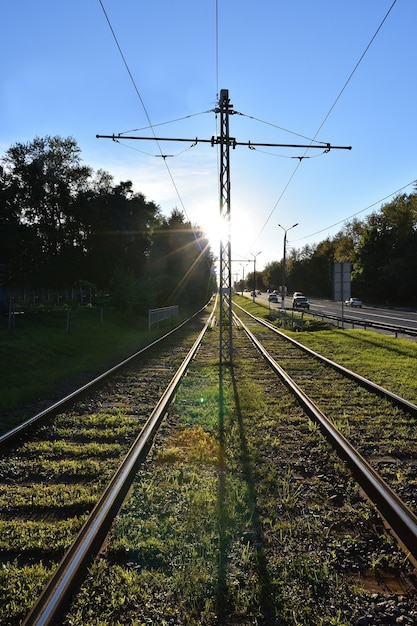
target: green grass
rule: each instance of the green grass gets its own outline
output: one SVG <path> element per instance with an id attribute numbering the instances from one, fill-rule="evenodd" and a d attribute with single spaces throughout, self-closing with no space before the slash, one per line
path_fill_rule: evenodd
<path id="1" fill-rule="evenodd" d="M 417 352 L 417 343 L 408 339 L 398 338 L 367 330 L 355 329 L 341 329 L 326 323 L 318 325 L 309 325 L 308 314 L 305 314 L 305 332 L 292 332 L 286 329 L 279 328 L 304 345 L 333 360 L 414 403 L 417 403 L 417 378 L 416 374 Z M 243 298 L 237 302 L 255 316 L 266 318 L 268 313 L 266 307 Z"/>
<path id="2" fill-rule="evenodd" d="M 20 418 L 12 419 L 8 414 L 26 405 L 35 403 L 41 399 L 57 399 L 74 388 L 93 378 L 107 368 L 131 354 L 163 332 L 163 328 L 148 334 L 147 320 L 124 316 L 112 310 L 105 310 L 102 317 L 100 309 L 85 308 L 71 312 L 70 325 L 67 329 L 67 311 L 45 312 L 17 317 L 13 334 L 8 333 L 6 318 L 0 319 L 0 426 L 0 432 L 4 432 L 13 426 Z"/>
<path id="3" fill-rule="evenodd" d="M 23 620 L 33 603 L 33 598 L 38 596 L 45 584 L 52 574 L 52 568 L 44 565 L 42 562 L 31 566 L 20 567 L 17 563 L 10 564 L 10 567 L 0 569 L 0 623 L 7 626 L 19 623 Z"/>
<path id="4" fill-rule="evenodd" d="M 317 530 L 324 531 L 314 515 L 307 519 L 302 483 L 295 479 L 293 470 L 270 460 L 281 440 L 278 416 L 282 414 L 286 425 L 294 419 L 294 429 L 301 429 L 300 416 L 292 400 L 274 398 L 273 421 L 263 386 L 253 380 L 257 364 L 237 360 L 234 373 L 225 370 L 220 391 L 218 361 L 206 359 L 192 366 L 193 373 L 185 378 L 170 413 L 177 428 L 166 427 L 166 434 L 153 446 L 152 457 L 141 469 L 132 494 L 118 518 L 107 552 L 107 562 L 102 558 L 92 567 L 90 580 L 72 606 L 70 624 L 122 624 L 124 619 L 130 623 L 187 624 L 191 626 L 211 626 L 215 624 L 327 624 L 337 611 L 328 607 L 337 598 L 342 608 L 347 601 L 349 585 L 341 584 L 325 550 L 319 556 L 310 547 Z M 306 601 L 311 617 L 306 615 Z"/>
<path id="5" fill-rule="evenodd" d="M 220 370 L 216 348 L 219 338 L 216 330 L 205 336 L 211 350 L 199 352 L 181 386 L 148 458 L 141 468 L 131 494 L 115 523 L 107 549 L 91 569 L 89 579 L 74 603 L 68 621 L 74 626 L 86 624 L 185 624 L 195 626 L 267 624 L 277 626 L 308 626 L 347 625 L 354 609 L 361 615 L 366 612 L 368 598 L 340 567 L 340 553 L 355 564 L 356 551 L 365 552 L 358 538 L 364 528 L 375 542 L 367 568 L 378 568 L 380 555 L 388 554 L 386 538 L 375 539 L 378 520 L 374 511 L 360 496 L 356 485 L 345 473 L 344 466 L 321 438 L 319 430 L 306 420 L 295 400 L 276 387 L 269 391 L 270 382 L 259 360 L 239 357 L 238 349 L 233 367 Z M 329 505 L 333 483 L 345 486 L 346 498 L 335 507 Z M 239 347 L 239 333 L 236 329 L 234 347 Z M 318 480 L 317 473 L 331 479 Z M 398 564 L 392 561 L 383 567 Z"/>

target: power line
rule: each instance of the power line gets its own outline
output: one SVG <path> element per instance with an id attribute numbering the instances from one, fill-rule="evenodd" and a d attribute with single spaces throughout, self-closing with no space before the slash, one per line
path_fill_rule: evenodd
<path id="1" fill-rule="evenodd" d="M 213 108 L 205 111 L 197 113 L 192 114 L 171 120 L 154 124 L 144 127 L 122 131 L 118 135 L 123 135 L 127 133 L 136 132 L 151 129 L 157 128 L 157 127 L 174 123 L 188 119 L 198 116 L 213 112 Z"/>
<path id="2" fill-rule="evenodd" d="M 107 13 L 104 7 L 102 0 L 99 0 L 99 2 L 111 32 L 117 47 L 123 62 L 130 78 L 136 93 L 140 101 L 150 127 L 152 128 L 152 124 L 148 113 L 145 105 L 135 81 L 125 57 L 122 50 L 115 32 L 113 28 Z"/>
<path id="3" fill-rule="evenodd" d="M 377 29 L 364 51 L 355 66 L 339 93 L 329 110 L 314 136 L 315 138 L 324 125 L 347 86 L 367 53 L 390 13 L 397 1 L 398 0 L 394 0 Z"/>
<path id="4" fill-rule="evenodd" d="M 365 49 L 350 74 L 320 125 L 316 132 L 312 141 L 315 141 L 315 139 L 329 117 L 346 88 L 368 51 L 397 1 L 398 0 L 394 0 Z M 267 218 L 257 237 L 253 243 L 250 249 L 254 248 L 259 238 L 264 230 L 293 179 L 301 164 L 301 158 L 294 169 L 294 170 Z M 303 156 L 307 155 L 308 149 L 307 149 Z"/>
<path id="5" fill-rule="evenodd" d="M 218 0 L 216 0 L 215 15 L 215 63 L 216 85 L 216 99 L 218 102 L 219 96 L 219 19 Z"/>
<path id="6" fill-rule="evenodd" d="M 299 133 L 285 128 L 275 124 L 271 122 L 265 121 L 250 115 L 240 112 L 236 112 L 240 115 L 247 118 L 272 127 L 285 132 L 307 140 L 308 141 L 315 142 L 316 140 L 308 137 Z M 326 143 L 324 142 L 317 142 L 320 143 Z M 317 136 L 317 132 L 315 136 Z"/>
<path id="7" fill-rule="evenodd" d="M 151 121 L 147 109 L 137 86 L 135 80 L 124 55 L 115 32 L 103 4 L 102 0 L 98 0 L 102 9 L 111 32 L 121 57 L 132 83 L 148 121 L 149 127 L 153 134 L 159 150 L 160 155 L 163 159 L 166 169 L 174 187 L 178 199 L 188 222 L 191 223 L 178 189 L 175 183 L 171 172 L 167 163 L 167 161 L 159 143 L 155 135 L 154 126 Z M 196 241 L 198 239 L 195 233 L 195 235 Z"/>
<path id="8" fill-rule="evenodd" d="M 309 235 L 299 238 L 294 241 L 300 241 L 311 238 L 316 235 L 329 230 L 339 225 L 368 210 L 380 204 L 386 200 L 396 195 L 408 187 L 412 185 L 417 183 L 417 181 L 414 180 L 400 188 L 368 206 L 341 220 L 329 226 Z"/>

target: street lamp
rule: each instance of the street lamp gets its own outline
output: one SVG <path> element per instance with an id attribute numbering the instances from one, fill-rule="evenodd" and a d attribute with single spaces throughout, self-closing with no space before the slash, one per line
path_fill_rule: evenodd
<path id="1" fill-rule="evenodd" d="M 242 298 L 243 296 L 244 287 L 245 273 L 245 268 L 247 265 L 247 263 L 245 264 L 240 263 L 241 266 L 243 271 L 242 286 Z"/>
<path id="2" fill-rule="evenodd" d="M 251 253 L 251 254 L 254 258 L 253 262 L 254 264 L 254 283 L 253 298 L 253 302 L 255 302 L 256 292 L 256 259 L 259 254 L 261 254 L 261 251 L 260 251 L 256 254 Z"/>
<path id="3" fill-rule="evenodd" d="M 284 232 L 283 255 L 282 279 L 281 303 L 281 307 L 284 312 L 285 306 L 285 293 L 286 271 L 286 252 L 287 232 L 299 225 L 296 223 L 290 227 L 286 229 L 278 223 L 278 225 Z"/>

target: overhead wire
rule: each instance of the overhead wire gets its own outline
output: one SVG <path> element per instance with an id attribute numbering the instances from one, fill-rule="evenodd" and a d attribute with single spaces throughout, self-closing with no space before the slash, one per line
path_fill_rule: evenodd
<path id="1" fill-rule="evenodd" d="M 147 156 L 160 157 L 165 158 L 169 157 L 174 158 L 180 156 L 184 153 L 189 151 L 197 145 L 197 141 L 193 143 L 186 148 L 174 154 L 167 154 L 163 153 L 157 154 L 141 150 L 129 144 L 123 143 L 125 142 L 120 141 L 119 136 L 114 136 L 113 141 L 124 147 Z"/>
<path id="2" fill-rule="evenodd" d="M 128 130 L 119 132 L 118 135 L 123 135 L 129 133 L 142 131 L 156 128 L 157 127 L 174 123 L 188 119 L 198 116 L 213 112 L 213 109 L 211 109 L 198 113 L 192 114 L 171 120 L 166 121 L 158 123 L 143 127 Z"/>
<path id="3" fill-rule="evenodd" d="M 370 48 L 397 1 L 398 0 L 394 0 L 368 44 L 350 74 L 320 125 L 315 133 L 312 141 L 314 141 L 320 131 L 323 127 L 342 95 Z M 250 250 L 254 248 L 259 238 L 262 234 L 289 186 L 298 170 L 301 165 L 302 159 L 300 159 L 278 198 L 268 216 L 257 237 L 251 246 Z M 308 153 L 308 147 L 304 154 L 304 156 Z"/>
<path id="4" fill-rule="evenodd" d="M 103 4 L 102 0 L 99 1 L 103 12 L 119 52 L 121 57 L 142 107 L 148 122 L 148 127 L 151 131 L 155 139 L 160 155 L 162 158 L 168 174 L 170 178 L 178 199 L 187 221 L 191 224 L 191 222 L 187 214 L 184 203 L 167 162 L 166 156 L 163 152 L 154 130 L 154 126 L 151 121 L 149 114 L 128 64 L 121 47 L 108 15 Z M 200 248 L 201 253 L 203 253 L 199 239 L 193 229 L 194 236 Z"/>
<path id="5" fill-rule="evenodd" d="M 285 128 L 268 121 L 262 120 L 251 115 L 246 114 L 242 112 L 234 111 L 239 115 L 258 122 L 272 127 L 285 132 L 296 136 L 311 142 L 316 143 L 323 144 L 323 146 L 327 146 L 329 142 L 316 141 L 315 138 L 311 138 L 299 133 Z M 317 136 L 317 132 L 315 136 Z"/>
<path id="6" fill-rule="evenodd" d="M 379 205 L 386 200 L 395 196 L 408 187 L 417 183 L 417 181 L 415 180 L 410 182 L 393 192 L 389 194 L 375 202 L 362 209 L 347 217 L 329 226 L 307 236 L 301 237 L 293 241 L 300 241 L 305 240 L 329 230 L 341 224 L 345 223 L 349 220 L 366 211 L 367 211 L 376 206 Z"/>
<path id="7" fill-rule="evenodd" d="M 215 5 L 215 69 L 216 91 L 216 100 L 219 101 L 219 13 L 218 0 L 216 0 Z"/>

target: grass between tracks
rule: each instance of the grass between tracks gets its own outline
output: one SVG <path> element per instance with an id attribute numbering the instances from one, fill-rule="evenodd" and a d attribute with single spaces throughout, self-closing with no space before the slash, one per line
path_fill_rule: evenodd
<path id="1" fill-rule="evenodd" d="M 141 478 L 114 533 L 107 563 L 103 558 L 92 569 L 91 584 L 79 597 L 67 624 L 74 626 L 88 624 L 186 624 L 192 626 L 277 624 L 340 625 L 349 623 L 344 612 L 355 591 L 335 567 L 341 553 L 362 552 L 357 527 L 377 523 L 371 511 L 358 498 L 343 505 L 336 519 L 321 516 L 319 501 L 312 501 L 296 466 L 288 462 L 293 451 L 285 446 L 288 432 L 280 433 L 275 416 L 282 416 L 300 455 L 300 432 L 310 437 L 309 445 L 323 451 L 313 426 L 300 423 L 296 406 L 272 393 L 268 398 L 261 383 L 255 383 L 256 371 L 243 361 L 220 377 L 215 342 L 212 360 L 199 365 L 197 377 L 190 377 L 178 394 L 171 418 L 180 421 L 178 430 L 167 431 L 167 440 L 154 446 L 154 458 L 145 464 Z M 415 399 L 415 381 L 408 380 L 406 369 L 415 372 L 415 343 L 361 331 L 341 331 L 325 327 L 295 335 L 297 339 L 338 361 L 346 357 L 346 365 L 372 379 L 379 375 L 384 386 Z M 77 344 L 60 329 L 43 355 L 44 342 L 36 343 L 27 335 L 23 351 L 12 350 L 16 370 L 32 349 L 37 370 L 47 366 L 56 354 L 63 368 L 44 376 L 48 385 L 31 389 L 36 397 L 61 380 L 65 366 L 74 374 L 80 366 L 91 368 L 138 343 L 140 329 L 115 323 L 111 337 L 101 337 L 103 352 L 87 347 L 90 329 Z M 47 578 L 49 571 L 42 565 L 27 569 L 26 574 L 9 572 L 8 584 L 23 588 L 18 602 L 23 601 L 29 587 Z M 389 561 L 388 552 L 375 551 L 369 570 L 380 564 L 400 569 L 400 563 Z M 329 460 L 329 481 L 334 484 L 343 480 L 337 459 Z M 339 536 L 331 539 L 330 530 L 337 525 Z M 81 355 L 84 343 L 89 360 L 88 365 Z M 45 491 L 42 497 L 56 496 Z M 276 469 L 276 458 L 283 460 Z M 354 488 L 347 483 L 347 493 Z"/>
<path id="2" fill-rule="evenodd" d="M 27 405 L 26 418 L 34 413 L 32 406 L 41 399 L 49 404 L 134 352 L 163 332 L 163 328 L 148 333 L 147 319 L 120 314 L 110 309 L 104 310 L 86 307 L 71 312 L 70 319 L 66 310 L 34 313 L 24 316 L 17 316 L 13 333 L 8 333 L 7 318 L 0 318 L 0 433 L 9 429 L 21 420 L 22 408 Z"/>
<path id="3" fill-rule="evenodd" d="M 92 508 L 115 472 L 128 448 L 129 444 L 137 434 L 137 420 L 129 412 L 127 407 L 120 406 L 111 408 L 101 407 L 97 413 L 92 413 L 86 406 L 86 411 L 57 417 L 49 432 L 50 440 L 28 442 L 14 457 L 0 458 L 0 560 L 0 623 L 5 626 L 16 626 L 21 623 L 55 567 L 71 544 Z M 102 444 L 96 444 L 99 437 Z M 13 519 L 7 518 L 10 512 Z"/>
<path id="4" fill-rule="evenodd" d="M 219 368 L 216 348 L 218 332 L 213 330 L 213 358 L 194 362 L 178 392 L 176 400 L 148 459 L 139 473 L 135 487 L 116 524 L 107 551 L 91 569 L 90 578 L 72 607 L 67 623 L 73 626 L 89 625 L 154 624 L 163 625 L 216 626 L 290 626 L 347 625 L 365 596 L 343 569 L 357 564 L 354 554 L 370 560 L 362 565 L 372 571 L 379 565 L 400 571 L 403 557 L 396 552 L 373 511 L 361 498 L 342 465 L 322 440 L 314 426 L 304 419 L 295 401 L 283 393 L 279 383 L 272 389 L 269 376 L 263 383 L 262 365 L 258 359 L 236 359 L 233 367 Z M 335 496 L 334 485 L 341 485 L 346 497 L 335 507 L 329 505 Z"/>
<path id="5" fill-rule="evenodd" d="M 304 314 L 304 332 L 293 332 L 277 324 L 280 330 L 290 335 L 301 343 L 323 355 L 337 362 L 412 402 L 417 404 L 417 378 L 416 374 L 417 352 L 417 342 L 407 339 L 397 338 L 368 330 L 354 329 L 339 329 L 332 325 L 318 320 Z M 263 318 L 268 318 L 268 308 L 241 296 L 235 296 L 238 304 L 254 315 Z M 290 322 L 293 316 L 292 310 L 287 316 Z M 294 314 L 300 318 L 300 314 Z"/>

